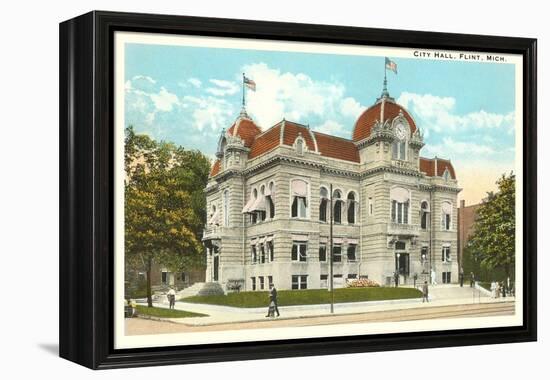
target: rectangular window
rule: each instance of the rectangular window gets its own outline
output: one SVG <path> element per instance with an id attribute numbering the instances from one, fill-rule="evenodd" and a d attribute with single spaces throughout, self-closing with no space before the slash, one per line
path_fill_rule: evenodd
<path id="1" fill-rule="evenodd" d="M 451 283 L 451 272 L 442 272 L 442 282 L 445 284 Z"/>
<path id="2" fill-rule="evenodd" d="M 421 261 L 422 263 L 426 263 L 428 259 L 428 247 L 422 247 L 421 250 Z"/>
<path id="3" fill-rule="evenodd" d="M 307 201 L 305 197 L 294 196 L 293 200 L 291 214 L 292 217 L 297 218 L 306 218 L 307 216 Z"/>
<path id="4" fill-rule="evenodd" d="M 370 216 L 374 215 L 373 214 L 373 202 L 372 197 L 369 197 L 368 203 L 369 215 Z"/>
<path id="5" fill-rule="evenodd" d="M 292 254 L 291 257 L 293 261 L 296 261 L 305 262 L 307 258 L 307 243 L 303 242 L 293 242 L 292 250 Z"/>
<path id="6" fill-rule="evenodd" d="M 347 250 L 347 257 L 348 261 L 356 261 L 356 245 L 354 244 L 349 244 Z"/>
<path id="7" fill-rule="evenodd" d="M 320 277 L 320 288 L 326 289 L 327 287 L 328 289 L 328 275 L 324 274 L 321 274 Z"/>
<path id="8" fill-rule="evenodd" d="M 335 274 L 333 277 L 333 284 L 334 288 L 341 288 L 344 286 L 343 275 L 341 274 Z"/>
<path id="9" fill-rule="evenodd" d="M 255 291 L 256 289 L 256 279 L 255 277 L 251 277 L 251 287 L 252 291 Z"/>
<path id="10" fill-rule="evenodd" d="M 266 257 L 265 246 L 264 244 L 260 244 L 260 263 L 262 263 L 262 264 L 266 262 Z"/>
<path id="11" fill-rule="evenodd" d="M 259 278 L 259 288 L 260 290 L 264 290 L 265 282 L 264 278 L 265 277 L 261 276 Z"/>
<path id="12" fill-rule="evenodd" d="M 451 228 L 451 215 L 449 214 L 445 214 L 445 230 L 450 230 Z"/>
<path id="13" fill-rule="evenodd" d="M 341 245 L 334 245 L 333 248 L 333 262 L 341 262 L 342 260 L 342 249 Z"/>
<path id="14" fill-rule="evenodd" d="M 357 279 L 357 274 L 348 274 L 347 278 L 348 280 L 352 280 Z"/>
<path id="15" fill-rule="evenodd" d="M 451 260 L 451 247 L 449 246 L 445 246 L 443 247 L 442 248 L 442 262 L 450 262 Z"/>
<path id="16" fill-rule="evenodd" d="M 267 243 L 268 251 L 269 261 L 272 262 L 274 261 L 274 246 L 273 241 L 268 241 Z"/>
<path id="17" fill-rule="evenodd" d="M 391 214 L 392 222 L 402 224 L 408 224 L 408 217 L 409 201 L 408 201 L 401 203 L 394 200 L 393 200 L 391 204 Z"/>
<path id="18" fill-rule="evenodd" d="M 164 271 L 162 271 L 161 274 L 161 283 L 163 284 L 167 284 L 168 282 L 168 272 Z"/>
<path id="19" fill-rule="evenodd" d="M 323 262 L 327 262 L 326 247 L 327 249 L 326 244 L 320 244 L 319 249 L 319 261 Z"/>
<path id="20" fill-rule="evenodd" d="M 268 276 L 268 286 L 270 289 L 273 285 L 273 276 Z"/>
<path id="21" fill-rule="evenodd" d="M 292 275 L 292 289 L 295 290 L 303 289 L 307 289 L 307 275 Z"/>
<path id="22" fill-rule="evenodd" d="M 251 260 L 252 264 L 255 264 L 257 261 L 257 250 L 256 245 L 252 245 L 251 248 Z"/>

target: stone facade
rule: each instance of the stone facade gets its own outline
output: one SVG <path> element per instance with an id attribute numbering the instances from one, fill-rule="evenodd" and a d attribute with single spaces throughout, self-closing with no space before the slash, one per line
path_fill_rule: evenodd
<path id="1" fill-rule="evenodd" d="M 451 162 L 437 158 L 427 159 L 420 157 L 420 151 L 424 145 L 422 135 L 411 116 L 388 95 L 384 95 L 357 120 L 352 141 L 312 131 L 308 126 L 284 120 L 263 132 L 243 110 L 233 126 L 221 134 L 215 163 L 206 190 L 208 216 L 203 237 L 207 250 L 206 281 L 220 282 L 226 290 L 237 286 L 245 290 L 267 290 L 270 283 L 281 289 L 326 288 L 329 282 L 331 216 L 334 220 L 332 227 L 333 274 L 335 287 L 343 287 L 348 279 L 366 277 L 383 285 L 393 284 L 394 274 L 398 271 L 400 284 L 412 284 L 414 274 L 418 275 L 418 281 L 458 282 L 457 245 L 457 195 L 460 191 Z"/>

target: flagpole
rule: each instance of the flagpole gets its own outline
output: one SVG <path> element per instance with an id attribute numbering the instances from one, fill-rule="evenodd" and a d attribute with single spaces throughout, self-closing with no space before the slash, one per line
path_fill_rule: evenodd
<path id="1" fill-rule="evenodd" d="M 388 58 L 385 58 L 384 63 L 384 78 L 383 89 L 383 93 L 386 94 L 387 92 L 387 68 L 386 59 Z"/>
<path id="2" fill-rule="evenodd" d="M 242 106 L 244 109 L 245 105 L 245 90 L 246 92 L 245 85 L 245 75 L 243 72 L 242 77 L 243 75 L 242 84 Z"/>

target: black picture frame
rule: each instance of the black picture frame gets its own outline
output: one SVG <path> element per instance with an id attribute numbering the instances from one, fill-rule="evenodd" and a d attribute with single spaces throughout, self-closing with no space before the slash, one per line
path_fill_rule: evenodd
<path id="1" fill-rule="evenodd" d="M 162 15 L 93 11 L 60 24 L 60 256 L 60 356 L 93 369 L 225 361 L 439 347 L 535 341 L 537 336 L 537 246 L 537 184 L 536 149 L 537 39 L 376 29 L 352 27 Z M 521 54 L 523 58 L 523 170 L 524 176 L 523 219 L 523 326 L 511 327 L 320 338 L 114 350 L 113 341 L 113 242 L 114 236 L 113 213 L 113 35 L 117 31 L 235 37 L 261 39 L 435 49 Z"/>

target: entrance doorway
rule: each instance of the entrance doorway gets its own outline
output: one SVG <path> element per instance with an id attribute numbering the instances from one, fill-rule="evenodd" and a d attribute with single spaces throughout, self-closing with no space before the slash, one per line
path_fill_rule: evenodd
<path id="1" fill-rule="evenodd" d="M 400 276 L 403 276 L 405 283 L 410 271 L 410 259 L 408 251 L 406 250 L 406 246 L 405 242 L 399 241 L 395 243 L 395 255 L 396 271 Z"/>
<path id="2" fill-rule="evenodd" d="M 213 281 L 218 281 L 219 277 L 219 251 L 218 247 L 214 246 L 213 249 Z"/>

